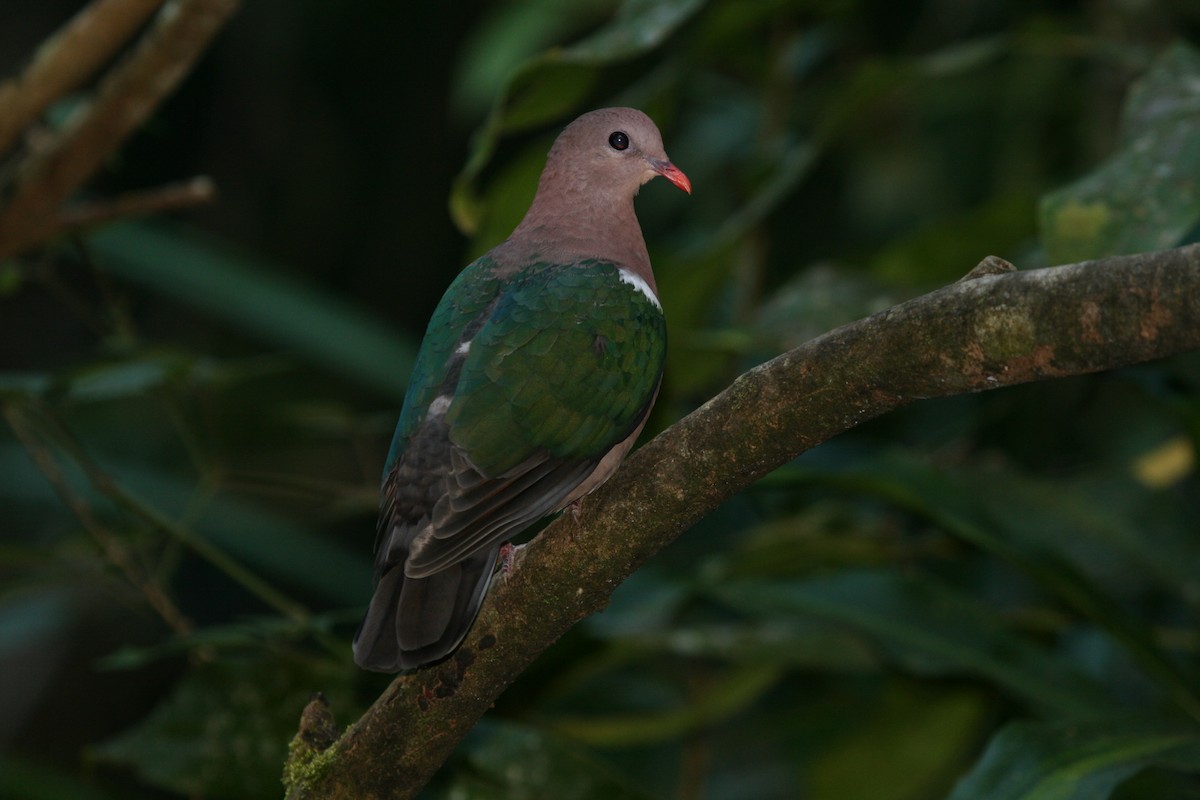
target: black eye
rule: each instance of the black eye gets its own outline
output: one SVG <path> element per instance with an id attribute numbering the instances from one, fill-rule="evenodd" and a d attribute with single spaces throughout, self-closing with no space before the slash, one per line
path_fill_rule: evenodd
<path id="1" fill-rule="evenodd" d="M 629 147 L 630 141 L 628 135 L 621 131 L 615 131 L 610 136 L 608 140 L 609 145 L 615 150 L 620 151 L 624 151 Z"/>

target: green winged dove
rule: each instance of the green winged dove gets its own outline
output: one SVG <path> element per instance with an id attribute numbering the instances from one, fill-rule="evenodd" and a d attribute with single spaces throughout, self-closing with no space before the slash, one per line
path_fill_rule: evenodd
<path id="1" fill-rule="evenodd" d="M 657 126 L 643 113 L 632 108 L 607 108 L 584 114 L 565 128 L 551 147 L 531 207 L 509 238 L 466 267 L 449 287 L 432 316 L 419 351 L 383 473 L 374 595 L 353 643 L 355 661 L 365 669 L 392 673 L 438 661 L 457 649 L 477 615 L 503 545 L 542 518 L 577 502 L 611 476 L 642 430 L 658 391 L 666 352 L 666 325 L 633 200 L 642 184 L 659 175 L 690 194 L 690 180 L 667 158 Z"/>

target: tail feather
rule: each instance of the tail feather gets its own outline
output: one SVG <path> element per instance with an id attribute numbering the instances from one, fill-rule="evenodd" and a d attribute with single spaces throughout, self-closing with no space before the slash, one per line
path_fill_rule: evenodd
<path id="1" fill-rule="evenodd" d="M 466 635 L 478 613 L 495 565 L 499 548 L 492 548 L 426 577 L 418 578 L 405 577 L 403 561 L 393 564 L 381 575 L 365 617 L 354 639 L 353 650 L 356 663 L 364 669 L 392 673 L 421 666 L 440 660 L 453 651 Z"/>

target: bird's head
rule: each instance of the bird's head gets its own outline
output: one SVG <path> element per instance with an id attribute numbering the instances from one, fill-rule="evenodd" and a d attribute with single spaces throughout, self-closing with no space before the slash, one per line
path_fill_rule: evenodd
<path id="1" fill-rule="evenodd" d="M 684 192 L 691 193 L 690 180 L 666 155 L 659 130 L 653 121 L 640 110 L 629 108 L 604 108 L 584 114 L 565 128 L 553 145 L 547 159 L 547 171 L 575 184 L 591 187 L 594 191 L 608 189 L 632 197 L 640 186 L 656 176 L 662 176 Z"/>

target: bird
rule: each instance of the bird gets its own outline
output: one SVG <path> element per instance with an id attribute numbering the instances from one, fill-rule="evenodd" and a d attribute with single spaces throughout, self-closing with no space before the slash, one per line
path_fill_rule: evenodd
<path id="1" fill-rule="evenodd" d="M 666 353 L 666 325 L 644 238 L 633 205 L 640 186 L 659 175 L 690 195 L 691 181 L 666 155 L 658 127 L 644 112 L 631 108 L 605 108 L 583 114 L 563 129 L 549 150 L 530 208 L 509 237 L 466 267 L 451 283 L 430 319 L 417 356 L 383 470 L 372 598 L 353 642 L 354 660 L 363 669 L 394 674 L 442 661 L 458 648 L 474 621 L 491 582 L 501 548 L 542 518 L 572 507 L 611 476 L 641 433 L 661 385 Z"/>

